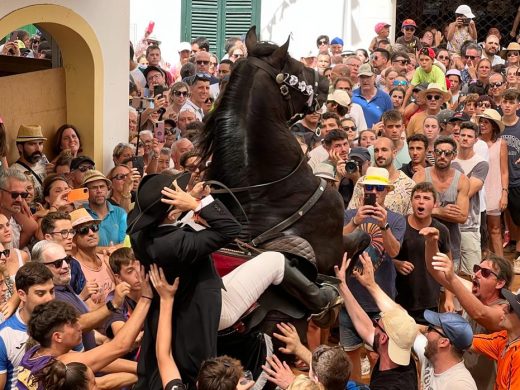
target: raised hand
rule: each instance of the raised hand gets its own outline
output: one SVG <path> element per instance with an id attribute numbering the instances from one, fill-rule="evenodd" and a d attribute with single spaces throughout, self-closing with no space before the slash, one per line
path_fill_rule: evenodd
<path id="1" fill-rule="evenodd" d="M 150 265 L 150 273 L 149 271 L 150 280 L 153 286 L 162 300 L 173 300 L 179 284 L 179 278 L 177 277 L 174 282 L 171 286 L 167 281 L 165 276 L 163 270 L 155 264 Z"/>

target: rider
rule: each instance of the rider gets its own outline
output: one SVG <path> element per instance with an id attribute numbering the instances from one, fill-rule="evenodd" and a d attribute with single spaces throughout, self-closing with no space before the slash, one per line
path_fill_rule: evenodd
<path id="1" fill-rule="evenodd" d="M 210 188 L 201 183 L 196 184 L 191 193 L 184 192 L 178 183 L 185 187 L 190 175 L 172 176 L 168 174 L 147 175 L 142 181 L 138 190 L 135 209 L 128 216 L 128 231 L 137 257 L 147 268 L 152 262 L 162 267 L 169 282 L 173 282 L 175 277 L 180 277 L 176 308 L 173 318 L 173 326 L 175 334 L 174 352 L 183 379 L 191 388 L 195 388 L 195 378 L 203 360 L 216 355 L 217 331 L 233 324 L 256 300 L 270 284 L 279 284 L 313 313 L 317 313 L 331 306 L 330 302 L 339 303 L 337 290 L 329 285 L 320 287 L 308 279 L 280 253 L 267 252 L 238 268 L 224 278 L 224 286 L 216 271 L 209 255 L 230 242 L 240 234 L 241 226 L 220 201 L 208 196 Z M 158 380 L 155 353 L 155 338 L 159 306 L 158 302 L 153 302 L 151 313 L 146 322 L 138 369 L 141 376 L 136 389 L 160 389 L 162 384 Z M 188 219 L 193 216 L 193 220 L 209 225 L 206 229 Z"/>

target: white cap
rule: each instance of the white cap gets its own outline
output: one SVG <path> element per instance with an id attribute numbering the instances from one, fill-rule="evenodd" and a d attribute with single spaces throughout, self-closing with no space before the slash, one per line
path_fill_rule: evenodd
<path id="1" fill-rule="evenodd" d="M 188 42 L 181 42 L 178 47 L 177 51 L 179 52 L 184 51 L 191 51 L 191 44 Z"/>
<path id="2" fill-rule="evenodd" d="M 472 19 L 476 17 L 475 16 L 468 5 L 461 5 L 455 10 L 455 14 L 461 14 L 468 18 Z"/>

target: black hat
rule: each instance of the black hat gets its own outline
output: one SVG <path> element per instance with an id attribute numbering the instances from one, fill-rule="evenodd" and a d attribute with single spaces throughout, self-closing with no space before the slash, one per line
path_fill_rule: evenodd
<path id="1" fill-rule="evenodd" d="M 95 164 L 93 160 L 90 157 L 86 156 L 79 156 L 73 159 L 72 160 L 70 166 L 71 171 L 76 170 L 84 163 L 89 163 L 93 165 L 91 166 L 95 166 Z"/>
<path id="2" fill-rule="evenodd" d="M 520 294 L 516 295 L 512 293 L 512 292 L 505 288 L 501 288 L 501 294 L 503 298 L 505 298 L 508 302 L 510 306 L 518 317 L 520 317 Z"/>
<path id="3" fill-rule="evenodd" d="M 179 187 L 185 191 L 192 175 L 187 172 L 185 172 L 175 175 L 167 173 L 155 174 L 149 174 L 144 177 L 139 185 L 136 196 L 135 207 L 128 215 L 127 222 L 127 234 L 131 235 L 148 227 L 153 224 L 163 220 L 171 209 L 170 205 L 161 202 L 162 195 L 161 190 L 165 187 L 173 187 L 173 183 L 176 179 Z"/>
<path id="4" fill-rule="evenodd" d="M 467 113 L 463 112 L 455 112 L 448 122 L 457 121 L 468 121 L 471 119 L 469 115 Z"/>
<path id="5" fill-rule="evenodd" d="M 145 79 L 146 79 L 149 72 L 151 71 L 155 71 L 160 72 L 165 78 L 165 72 L 159 67 L 151 65 L 150 65 L 145 69 L 144 68 L 143 72 Z"/>

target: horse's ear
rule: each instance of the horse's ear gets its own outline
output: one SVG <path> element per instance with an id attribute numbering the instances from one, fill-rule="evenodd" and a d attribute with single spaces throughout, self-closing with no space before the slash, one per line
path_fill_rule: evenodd
<path id="1" fill-rule="evenodd" d="M 256 26 L 253 25 L 248 31 L 246 35 L 245 42 L 248 52 L 252 52 L 254 48 L 255 48 L 258 41 L 258 38 L 256 32 Z"/>
<path id="2" fill-rule="evenodd" d="M 286 42 L 281 46 L 275 50 L 271 56 L 271 59 L 272 57 L 274 63 L 282 64 L 285 63 L 287 56 L 290 40 L 291 37 L 289 36 Z"/>

